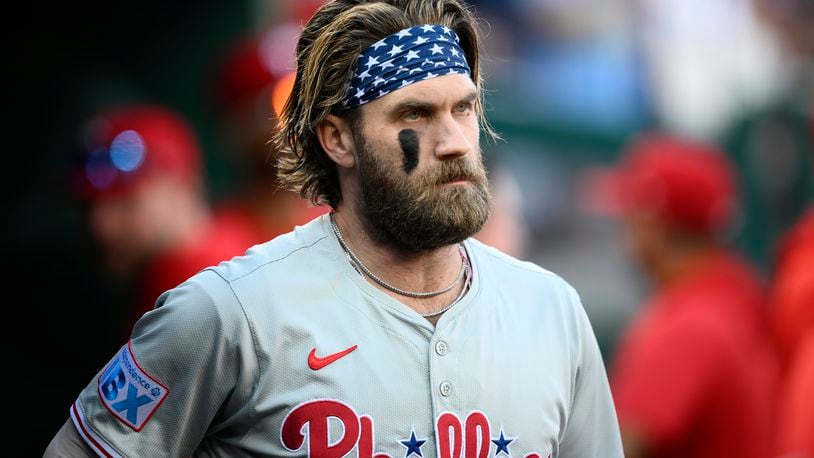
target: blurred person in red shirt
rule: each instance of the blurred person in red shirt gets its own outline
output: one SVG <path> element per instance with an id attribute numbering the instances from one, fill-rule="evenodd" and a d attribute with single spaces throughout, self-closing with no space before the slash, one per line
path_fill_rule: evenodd
<path id="1" fill-rule="evenodd" d="M 814 203 L 814 188 L 809 180 L 806 194 L 800 193 L 794 197 L 807 198 L 808 209 L 781 241 L 776 259 L 776 268 L 770 295 L 770 305 L 772 329 L 780 350 L 783 374 L 778 406 L 774 456 L 793 458 L 814 457 Z M 755 4 L 762 17 L 783 44 L 790 56 L 794 91 L 788 102 L 792 116 L 781 118 L 804 121 L 809 135 L 796 135 L 791 137 L 808 146 L 805 157 L 809 166 L 814 159 L 814 88 L 814 26 L 814 2 L 803 0 L 754 0 Z M 784 152 L 782 142 L 771 142 L 771 157 Z M 772 119 L 771 128 L 776 131 L 781 124 Z M 799 167 L 813 176 L 814 167 Z"/>
<path id="2" fill-rule="evenodd" d="M 243 253 L 250 244 L 244 235 L 214 221 L 204 196 L 201 153 L 197 138 L 188 123 L 175 113 L 163 107 L 151 105 L 127 105 L 111 108 L 90 119 L 85 125 L 82 134 L 83 166 L 77 173 L 75 182 L 88 204 L 89 228 L 107 270 L 116 277 L 132 283 L 137 299 L 125 330 L 126 336 L 137 319 L 152 309 L 155 301 L 161 293 L 176 286 L 200 270 Z"/>
<path id="3" fill-rule="evenodd" d="M 783 239 L 778 252 L 775 275 L 770 294 L 770 305 L 772 329 L 781 352 L 783 377 L 778 408 L 775 451 L 778 457 L 814 457 L 814 375 L 814 204 L 810 203 L 807 211 Z M 810 133 L 814 140 L 814 103 L 809 112 Z"/>
<path id="4" fill-rule="evenodd" d="M 220 223 L 245 233 L 253 240 L 253 244 L 265 242 L 328 211 L 326 207 L 309 206 L 307 201 L 294 193 L 279 189 L 275 164 L 277 156 L 269 141 L 277 124 L 277 113 L 281 112 L 293 86 L 295 71 L 294 49 L 301 29 L 299 25 L 290 22 L 277 25 L 264 33 L 241 40 L 231 48 L 224 59 L 216 81 L 217 106 L 227 147 L 237 165 L 241 187 L 230 199 L 216 207 L 216 217 Z M 310 2 L 313 9 L 320 5 Z"/>
<path id="5" fill-rule="evenodd" d="M 776 456 L 787 457 L 814 457 L 814 207 L 812 207 L 788 234 L 782 243 L 770 297 L 770 306 L 773 331 L 780 348 L 783 362 L 783 380 L 779 405 L 776 441 Z"/>
<path id="6" fill-rule="evenodd" d="M 765 292 L 757 273 L 742 257 L 725 247 L 719 237 L 732 223 L 737 211 L 736 177 L 724 154 L 690 141 L 654 133 L 641 136 L 632 144 L 613 176 L 612 196 L 623 219 L 631 251 L 656 289 L 624 333 L 611 372 L 611 384 L 622 431 L 626 457 L 766 457 L 771 444 L 773 401 L 777 367 L 764 316 Z"/>

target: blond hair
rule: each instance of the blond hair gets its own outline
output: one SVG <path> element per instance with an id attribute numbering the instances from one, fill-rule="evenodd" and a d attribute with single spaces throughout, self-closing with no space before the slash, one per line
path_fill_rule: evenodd
<path id="1" fill-rule="evenodd" d="M 403 29 L 422 24 L 437 24 L 447 26 L 457 34 L 471 69 L 471 77 L 481 95 L 476 106 L 481 126 L 490 139 L 497 137 L 484 118 L 482 95 L 482 79 L 479 67 L 479 39 L 475 19 L 466 5 L 458 0 L 335 0 L 323 5 L 307 23 L 299 39 L 296 51 L 297 72 L 292 92 L 280 116 L 280 127 L 273 140 L 274 145 L 279 152 L 277 164 L 279 182 L 282 187 L 297 192 L 315 204 L 327 203 L 335 208 L 342 200 L 336 166 L 323 150 L 314 129 L 330 114 L 345 117 L 355 129 L 359 121 L 358 108 L 344 110 L 342 105 L 360 53 L 379 40 Z"/>

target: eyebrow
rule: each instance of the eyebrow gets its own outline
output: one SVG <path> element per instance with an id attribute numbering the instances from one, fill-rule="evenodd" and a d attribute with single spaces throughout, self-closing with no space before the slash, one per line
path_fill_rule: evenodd
<path id="1" fill-rule="evenodd" d="M 437 105 L 433 103 L 415 99 L 407 99 L 400 102 L 393 106 L 389 111 L 391 113 L 402 113 L 402 112 L 415 110 L 431 112 L 437 108 Z M 462 103 L 470 103 L 475 101 L 478 95 L 476 91 L 472 91 L 454 104 L 456 106 Z"/>

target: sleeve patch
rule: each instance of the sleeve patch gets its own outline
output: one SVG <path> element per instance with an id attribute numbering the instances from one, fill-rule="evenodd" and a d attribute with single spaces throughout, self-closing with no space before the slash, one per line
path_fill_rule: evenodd
<path id="1" fill-rule="evenodd" d="M 140 367 L 135 358 L 128 341 L 105 369 L 98 380 L 98 396 L 107 409 L 118 419 L 138 432 L 151 417 L 161 404 L 169 393 L 169 390 Z"/>

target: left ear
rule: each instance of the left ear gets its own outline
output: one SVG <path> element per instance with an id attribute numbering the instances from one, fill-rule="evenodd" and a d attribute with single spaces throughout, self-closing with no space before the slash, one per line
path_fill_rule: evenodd
<path id="1" fill-rule="evenodd" d="M 315 129 L 317 136 L 324 151 L 339 167 L 348 168 L 352 168 L 355 164 L 354 147 L 353 138 L 349 124 L 345 120 L 338 116 L 334 115 L 328 115 Z"/>

